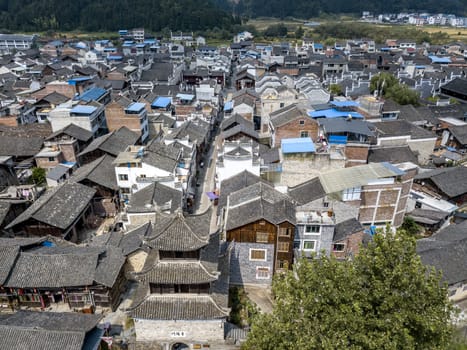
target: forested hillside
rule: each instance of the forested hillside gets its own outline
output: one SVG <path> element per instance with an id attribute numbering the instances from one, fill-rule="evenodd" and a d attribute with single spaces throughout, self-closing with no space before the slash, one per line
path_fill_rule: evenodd
<path id="1" fill-rule="evenodd" d="M 382 1 L 360 0 L 353 1 L 345 0 L 292 0 L 288 1 L 280 0 L 269 0 L 267 3 L 262 0 L 215 0 L 218 4 L 227 10 L 238 15 L 250 17 L 274 17 L 283 18 L 288 17 L 307 18 L 316 17 L 324 13 L 330 14 L 335 13 L 349 13 L 360 14 L 364 11 L 370 11 L 374 13 L 397 13 L 403 11 L 422 11 L 432 13 L 451 13 L 462 15 L 466 13 L 467 5 L 467 0 L 446 0 L 442 1 L 430 0 L 425 1 L 415 0 L 390 0 Z"/>
<path id="2" fill-rule="evenodd" d="M 228 29 L 235 22 L 231 15 L 225 12 L 208 0 L 39 0 L 0 0 L 0 28 L 12 30 L 31 31 L 39 31 L 52 29 L 69 30 L 80 29 L 90 31 L 107 31 L 128 28 L 143 27 L 149 30 L 158 31 L 164 28 L 169 28 L 175 30 L 202 30 L 216 27 Z"/>
<path id="3" fill-rule="evenodd" d="M 240 17 L 274 17 L 278 18 L 293 17 L 306 19 L 324 14 L 339 13 L 351 13 L 358 14 L 365 10 L 377 13 L 388 12 L 396 12 L 410 9 L 435 13 L 445 13 L 466 14 L 467 0 L 422 1 L 416 0 L 390 0 L 377 2 L 368 0 L 349 1 L 345 0 L 268 0 L 266 3 L 262 0 L 69 0 L 0 0 L 0 29 L 18 31 L 69 30 L 79 29 L 89 31 L 109 31 L 125 28 L 143 27 L 152 31 L 159 31 L 165 28 L 176 30 L 203 30 L 217 28 L 229 31 Z"/>

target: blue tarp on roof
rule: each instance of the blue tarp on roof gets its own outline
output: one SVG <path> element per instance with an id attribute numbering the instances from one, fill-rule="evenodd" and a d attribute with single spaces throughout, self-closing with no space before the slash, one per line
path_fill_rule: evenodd
<path id="1" fill-rule="evenodd" d="M 172 102 L 172 101 L 171 97 L 164 97 L 160 96 L 156 98 L 151 105 L 152 108 L 167 108 Z"/>
<path id="2" fill-rule="evenodd" d="M 328 138 L 329 143 L 332 144 L 347 144 L 347 136 L 337 135 L 330 135 Z"/>
<path id="3" fill-rule="evenodd" d="M 138 103 L 137 102 L 130 104 L 126 109 L 126 111 L 133 112 L 137 112 L 137 113 L 141 111 L 141 110 L 145 108 L 145 104 L 143 103 Z"/>
<path id="4" fill-rule="evenodd" d="M 101 97 L 108 91 L 104 89 L 98 87 L 94 87 L 92 88 L 87 90 L 80 95 L 75 98 L 78 100 L 80 100 L 88 102 L 92 101 L 96 101 Z"/>
<path id="5" fill-rule="evenodd" d="M 332 101 L 330 102 L 333 106 L 338 107 L 358 107 L 359 105 L 359 103 L 355 101 Z"/>
<path id="6" fill-rule="evenodd" d="M 323 49 L 323 44 L 316 43 L 313 45 L 315 49 Z"/>
<path id="7" fill-rule="evenodd" d="M 87 81 L 91 80 L 91 77 L 75 77 L 68 80 L 68 82 L 69 85 L 76 85 L 76 83 L 81 82 Z"/>
<path id="8" fill-rule="evenodd" d="M 76 106 L 70 110 L 70 113 L 77 114 L 82 114 L 89 115 L 96 111 L 97 109 L 97 107 L 93 106 L 82 105 L 78 105 Z"/>
<path id="9" fill-rule="evenodd" d="M 282 153 L 286 154 L 287 153 L 306 153 L 315 152 L 315 147 L 313 142 L 310 137 L 305 137 L 307 138 L 300 138 L 282 139 L 281 141 L 281 145 Z"/>
<path id="10" fill-rule="evenodd" d="M 432 63 L 436 63 L 445 64 L 452 63 L 451 59 L 448 57 L 441 57 L 433 55 L 434 56 L 427 56 L 431 59 Z"/>
<path id="11" fill-rule="evenodd" d="M 363 116 L 357 112 L 341 111 L 340 111 L 333 108 L 332 109 L 328 109 L 308 112 L 308 115 L 313 118 L 322 118 L 320 117 L 329 118 L 350 117 L 358 119 L 363 119 Z"/>
<path id="12" fill-rule="evenodd" d="M 175 96 L 181 100 L 192 101 L 195 97 L 194 95 L 188 94 L 182 94 L 180 93 Z"/>
<path id="13" fill-rule="evenodd" d="M 224 105 L 224 106 L 223 110 L 225 111 L 229 111 L 233 110 L 234 102 L 232 101 L 227 101 Z"/>

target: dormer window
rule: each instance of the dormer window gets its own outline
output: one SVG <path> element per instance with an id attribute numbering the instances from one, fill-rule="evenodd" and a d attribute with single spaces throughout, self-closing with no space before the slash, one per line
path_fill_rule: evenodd
<path id="1" fill-rule="evenodd" d="M 305 120 L 299 120 L 299 124 L 302 125 L 304 125 L 305 124 Z"/>

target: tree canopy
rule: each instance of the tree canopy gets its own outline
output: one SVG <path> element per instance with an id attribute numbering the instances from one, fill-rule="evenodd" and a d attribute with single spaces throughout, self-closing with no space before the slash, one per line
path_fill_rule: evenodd
<path id="1" fill-rule="evenodd" d="M 401 105 L 408 105 L 406 104 L 419 105 L 419 94 L 417 91 L 410 89 L 406 84 L 400 84 L 396 77 L 392 74 L 383 72 L 377 75 L 373 76 L 370 82 L 370 92 L 372 93 L 377 90 L 379 96 L 383 96 L 386 98 L 393 100 Z"/>
<path id="2" fill-rule="evenodd" d="M 424 266 L 416 253 L 414 239 L 402 231 L 396 234 L 377 234 L 372 242 L 352 261 L 340 261 L 324 256 L 319 259 L 308 260 L 304 259 L 297 263 L 294 270 L 284 275 L 276 277 L 273 283 L 273 290 L 276 300 L 272 314 L 260 314 L 254 321 L 244 349 L 320 349 L 324 350 L 347 349 L 398 349 L 411 350 L 446 349 L 450 341 L 453 329 L 450 322 L 453 310 L 447 296 L 447 288 L 441 282 L 441 274 Z"/>

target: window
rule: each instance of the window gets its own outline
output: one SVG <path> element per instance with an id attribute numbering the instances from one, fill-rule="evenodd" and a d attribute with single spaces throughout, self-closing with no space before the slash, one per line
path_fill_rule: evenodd
<path id="1" fill-rule="evenodd" d="M 126 174 L 119 174 L 118 177 L 120 181 L 128 181 L 128 175 Z"/>
<path id="2" fill-rule="evenodd" d="M 256 270 L 256 279 L 269 279 L 270 277 L 270 272 L 269 267 L 257 267 Z"/>
<path id="3" fill-rule="evenodd" d="M 343 252 L 345 248 L 345 244 L 341 243 L 337 243 L 333 244 L 333 251 L 336 252 Z"/>
<path id="4" fill-rule="evenodd" d="M 291 229 L 287 228 L 280 227 L 279 230 L 279 235 L 282 236 L 289 236 L 290 234 Z"/>
<path id="5" fill-rule="evenodd" d="M 287 260 L 279 260 L 278 264 L 278 268 L 281 269 L 288 269 L 289 264 Z"/>
<path id="6" fill-rule="evenodd" d="M 305 233 L 319 233 L 320 231 L 320 226 L 318 225 L 306 225 L 305 229 Z"/>
<path id="7" fill-rule="evenodd" d="M 300 137 L 303 138 L 309 137 L 308 131 L 301 131 L 300 133 Z"/>
<path id="8" fill-rule="evenodd" d="M 130 188 L 121 187 L 123 188 L 120 189 L 122 194 L 129 194 L 130 192 Z"/>
<path id="9" fill-rule="evenodd" d="M 349 188 L 343 191 L 343 193 L 342 200 L 344 201 L 359 200 L 361 195 L 361 187 L 355 187 L 353 188 Z"/>
<path id="10" fill-rule="evenodd" d="M 294 241 L 293 244 L 293 249 L 300 249 L 300 246 L 301 242 L 299 241 Z"/>
<path id="11" fill-rule="evenodd" d="M 253 261 L 266 261 L 266 249 L 250 249 L 250 260 Z"/>
<path id="12" fill-rule="evenodd" d="M 277 248 L 279 252 L 288 252 L 289 250 L 289 244 L 290 246 L 289 242 L 278 242 L 278 248 Z"/>
<path id="13" fill-rule="evenodd" d="M 323 207 L 328 208 L 329 206 L 329 202 L 323 202 Z"/>
<path id="14" fill-rule="evenodd" d="M 140 174 L 139 177 L 142 178 L 146 178 L 146 174 Z"/>
<path id="15" fill-rule="evenodd" d="M 305 123 L 305 121 L 303 120 L 299 120 L 299 124 L 302 125 L 306 124 Z"/>
<path id="16" fill-rule="evenodd" d="M 420 209 L 422 208 L 422 203 L 418 201 L 416 201 L 415 206 L 415 208 Z"/>
<path id="17" fill-rule="evenodd" d="M 280 103 L 280 108 L 282 108 L 286 105 L 284 103 Z"/>
<path id="18" fill-rule="evenodd" d="M 303 244 L 303 250 L 315 250 L 316 242 L 317 241 L 311 240 L 307 241 L 304 241 Z"/>
<path id="19" fill-rule="evenodd" d="M 268 241 L 269 234 L 266 232 L 257 232 L 256 235 L 256 242 L 259 243 L 267 243 Z"/>
<path id="20" fill-rule="evenodd" d="M 55 157 L 48 157 L 48 161 L 52 162 L 55 161 Z"/>

